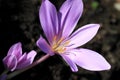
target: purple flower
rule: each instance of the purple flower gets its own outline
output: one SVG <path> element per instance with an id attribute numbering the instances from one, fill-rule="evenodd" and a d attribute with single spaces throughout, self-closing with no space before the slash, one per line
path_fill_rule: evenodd
<path id="1" fill-rule="evenodd" d="M 4 65 L 11 71 L 14 71 L 16 69 L 21 69 L 26 67 L 31 64 L 32 64 L 33 61 L 36 55 L 36 52 L 34 50 L 30 51 L 27 55 L 26 53 L 22 54 L 22 47 L 21 49 L 22 44 L 19 42 L 11 46 L 11 48 L 9 50 L 7 55 L 3 60 Z"/>
<path id="2" fill-rule="evenodd" d="M 82 0 L 66 0 L 61 7 L 57 13 L 57 11 L 54 5 L 48 0 L 43 0 L 39 11 L 40 21 L 44 32 L 46 37 L 46 39 L 44 39 L 41 35 L 36 44 L 39 48 L 44 52 L 50 55 L 59 54 L 67 63 L 74 72 L 78 71 L 77 65 L 85 69 L 93 71 L 97 71 L 106 70 L 110 69 L 111 66 L 110 65 L 101 55 L 94 51 L 87 49 L 82 48 L 78 48 L 78 47 L 83 45 L 92 39 L 96 34 L 100 26 L 99 24 L 88 24 L 80 28 L 74 32 L 73 31 L 82 14 L 83 10 L 83 4 Z"/>

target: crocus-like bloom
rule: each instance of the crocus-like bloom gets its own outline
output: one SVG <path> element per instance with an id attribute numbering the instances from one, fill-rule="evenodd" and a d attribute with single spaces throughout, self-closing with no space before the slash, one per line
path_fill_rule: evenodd
<path id="1" fill-rule="evenodd" d="M 33 61 L 36 55 L 36 52 L 34 50 L 30 51 L 27 55 L 25 52 L 22 56 L 22 46 L 21 48 L 22 44 L 19 42 L 15 44 L 11 46 L 11 47 L 8 52 L 7 56 L 3 59 L 3 62 L 6 68 L 7 67 L 10 71 L 14 71 L 16 69 L 21 69 L 26 67 L 31 64 L 32 64 Z"/>
<path id="2" fill-rule="evenodd" d="M 50 55 L 59 54 L 66 62 L 70 67 L 73 72 L 79 71 L 78 70 L 77 65 L 85 69 L 93 71 L 97 71 L 106 70 L 110 69 L 111 66 L 110 65 L 101 55 L 94 51 L 87 49 L 77 47 L 81 46 L 91 40 L 96 34 L 100 26 L 99 24 L 88 24 L 80 28 L 74 32 L 73 31 L 83 11 L 83 4 L 82 0 L 66 0 L 61 7 L 57 13 L 57 11 L 54 5 L 48 0 L 43 0 L 39 11 L 39 15 L 41 24 L 46 37 L 46 39 L 44 39 L 41 35 L 40 37 L 37 41 L 37 46 L 44 52 Z"/>

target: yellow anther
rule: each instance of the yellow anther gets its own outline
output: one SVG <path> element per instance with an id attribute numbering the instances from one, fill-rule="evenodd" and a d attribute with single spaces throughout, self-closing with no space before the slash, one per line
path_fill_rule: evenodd
<path id="1" fill-rule="evenodd" d="M 62 46 L 60 46 L 58 47 L 54 50 L 58 53 L 62 53 L 67 49 Z"/>
<path id="2" fill-rule="evenodd" d="M 59 45 L 54 44 L 53 43 L 52 49 L 54 49 Z"/>
<path id="3" fill-rule="evenodd" d="M 71 42 L 69 41 L 63 42 L 64 38 L 62 38 L 58 40 L 57 39 L 56 35 L 53 39 L 52 50 L 57 53 L 64 53 L 66 49 L 66 46 Z"/>
<path id="4" fill-rule="evenodd" d="M 57 43 L 58 44 L 60 44 L 64 39 L 65 38 L 61 38 Z"/>
<path id="5" fill-rule="evenodd" d="M 71 41 L 66 41 L 64 44 L 64 46 L 67 46 L 70 42 Z"/>
<path id="6" fill-rule="evenodd" d="M 57 51 L 60 55 L 60 53 L 64 53 L 66 49 L 67 48 L 64 48 Z"/>

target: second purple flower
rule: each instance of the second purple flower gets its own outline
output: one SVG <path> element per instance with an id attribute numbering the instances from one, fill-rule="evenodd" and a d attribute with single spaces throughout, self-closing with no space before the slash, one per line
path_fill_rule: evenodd
<path id="1" fill-rule="evenodd" d="M 26 53 L 22 54 L 22 44 L 19 42 L 11 46 L 6 57 L 3 59 L 3 62 L 5 66 L 8 70 L 13 71 L 17 69 L 22 69 L 30 65 L 30 63 L 31 65 L 36 55 L 36 51 L 33 50 L 28 53 L 29 54 Z"/>

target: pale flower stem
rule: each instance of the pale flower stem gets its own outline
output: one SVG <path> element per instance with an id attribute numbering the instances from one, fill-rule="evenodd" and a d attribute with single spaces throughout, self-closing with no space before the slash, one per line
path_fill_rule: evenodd
<path id="1" fill-rule="evenodd" d="M 10 79 L 19 74 L 33 67 L 42 62 L 51 56 L 48 54 L 46 54 L 46 55 L 42 57 L 29 66 L 21 70 L 18 70 L 12 73 L 7 76 L 7 79 Z"/>

